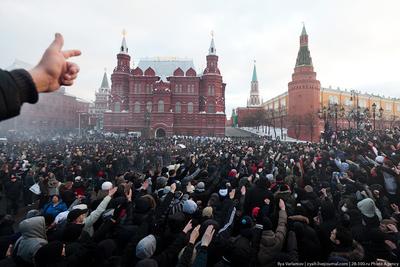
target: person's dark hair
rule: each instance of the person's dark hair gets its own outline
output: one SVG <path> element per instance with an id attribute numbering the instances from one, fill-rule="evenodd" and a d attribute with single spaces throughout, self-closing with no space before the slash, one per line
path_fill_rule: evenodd
<path id="1" fill-rule="evenodd" d="M 337 227 L 336 228 L 336 239 L 340 242 L 340 246 L 345 247 L 351 247 L 353 242 L 352 234 L 351 231 L 343 226 L 339 226 Z"/>

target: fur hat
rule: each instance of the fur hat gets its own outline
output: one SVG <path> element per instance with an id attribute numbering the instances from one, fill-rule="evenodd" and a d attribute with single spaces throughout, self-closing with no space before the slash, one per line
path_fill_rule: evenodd
<path id="1" fill-rule="evenodd" d="M 88 210 L 78 209 L 73 209 L 75 210 L 71 210 L 68 214 L 67 217 L 67 221 L 72 223 L 81 215 L 86 213 L 87 211 Z"/>

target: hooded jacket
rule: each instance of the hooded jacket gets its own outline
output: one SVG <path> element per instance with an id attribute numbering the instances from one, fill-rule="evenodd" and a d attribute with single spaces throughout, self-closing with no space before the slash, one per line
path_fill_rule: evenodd
<path id="1" fill-rule="evenodd" d="M 19 230 L 22 236 L 18 239 L 15 245 L 15 255 L 25 261 L 29 263 L 33 263 L 34 257 L 37 251 L 44 245 L 48 243 L 47 241 L 45 225 L 45 219 L 42 215 L 37 217 L 33 217 L 22 221 L 19 225 Z"/>

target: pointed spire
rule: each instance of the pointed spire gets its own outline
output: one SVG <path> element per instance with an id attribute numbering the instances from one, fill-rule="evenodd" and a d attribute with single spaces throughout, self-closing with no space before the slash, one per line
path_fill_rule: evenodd
<path id="1" fill-rule="evenodd" d="M 299 66 L 312 66 L 312 60 L 308 46 L 308 36 L 306 32 L 304 22 L 303 25 L 302 31 L 300 37 L 300 47 L 297 58 L 296 63 L 296 67 Z"/>
<path id="2" fill-rule="evenodd" d="M 254 82 L 259 81 L 257 79 L 256 64 L 256 60 L 254 60 L 254 65 L 252 78 L 252 82 Z"/>
<path id="3" fill-rule="evenodd" d="M 110 89 L 107 76 L 106 70 L 105 68 L 103 77 L 102 81 L 101 86 L 100 88 L 105 89 Z"/>
<path id="4" fill-rule="evenodd" d="M 127 54 L 128 52 L 128 48 L 127 46 L 125 36 L 126 38 L 126 31 L 125 28 L 122 32 L 123 37 L 120 50 L 120 53 L 123 53 Z"/>
<path id="5" fill-rule="evenodd" d="M 306 36 L 307 34 L 304 22 L 303 21 L 303 26 L 301 34 L 301 36 Z"/>
<path id="6" fill-rule="evenodd" d="M 216 55 L 216 50 L 214 40 L 214 33 L 215 32 L 211 31 L 211 35 L 212 37 L 210 46 L 209 51 L 209 55 Z"/>

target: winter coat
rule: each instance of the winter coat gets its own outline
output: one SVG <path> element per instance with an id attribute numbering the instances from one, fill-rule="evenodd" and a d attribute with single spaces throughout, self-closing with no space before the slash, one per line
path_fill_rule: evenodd
<path id="1" fill-rule="evenodd" d="M 271 207 L 274 207 L 273 198 L 274 200 L 272 192 L 267 188 L 266 178 L 260 180 L 256 185 L 249 189 L 245 196 L 244 209 L 244 213 L 248 215 L 250 215 L 253 208 L 256 207 L 260 207 L 264 205 L 264 200 L 268 197 L 271 201 Z"/>
<path id="2" fill-rule="evenodd" d="M 349 248 L 342 248 L 336 247 L 331 253 L 329 258 L 336 257 L 341 257 L 346 259 L 350 261 L 351 262 L 359 262 L 363 260 L 365 256 L 364 248 L 357 241 L 353 240 L 353 245 Z"/>
<path id="3" fill-rule="evenodd" d="M 5 194 L 8 199 L 13 200 L 19 200 L 22 190 L 22 183 L 18 180 L 14 182 L 10 181 L 6 182 L 5 187 Z"/>
<path id="4" fill-rule="evenodd" d="M 46 233 L 45 218 L 41 216 L 37 216 L 39 217 L 34 217 L 27 219 L 23 221 L 19 224 L 19 231 L 21 232 L 22 236 L 18 239 L 16 243 L 14 252 L 17 257 L 28 263 L 32 263 L 35 255 L 39 248 L 48 243 L 47 240 Z"/>
<path id="5" fill-rule="evenodd" d="M 27 102 L 32 104 L 38 102 L 38 93 L 35 85 L 30 74 L 26 70 L 22 69 L 18 69 L 10 72 L 6 71 L 0 70 L 0 121 L 15 116 L 19 115 L 21 107 L 24 102 Z"/>
<path id="6" fill-rule="evenodd" d="M 287 229 L 287 214 L 285 210 L 280 210 L 279 213 L 278 225 L 276 231 L 268 230 L 263 231 L 260 243 L 260 249 L 258 255 L 258 260 L 261 266 L 268 266 L 272 261 L 275 255 L 277 255 L 282 249 L 285 240 Z"/>
<path id="7" fill-rule="evenodd" d="M 84 222 L 84 226 L 83 230 L 87 232 L 90 236 L 93 236 L 94 230 L 93 226 L 97 221 L 105 210 L 106 210 L 107 206 L 111 199 L 111 197 L 110 196 L 106 196 L 96 209 L 97 210 L 92 211 L 88 217 L 87 216 Z"/>
<path id="8" fill-rule="evenodd" d="M 52 215 L 54 219 L 58 214 L 67 210 L 67 206 L 66 205 L 63 201 L 59 201 L 55 206 L 52 202 L 46 204 L 43 208 L 43 214 L 46 215 Z"/>

